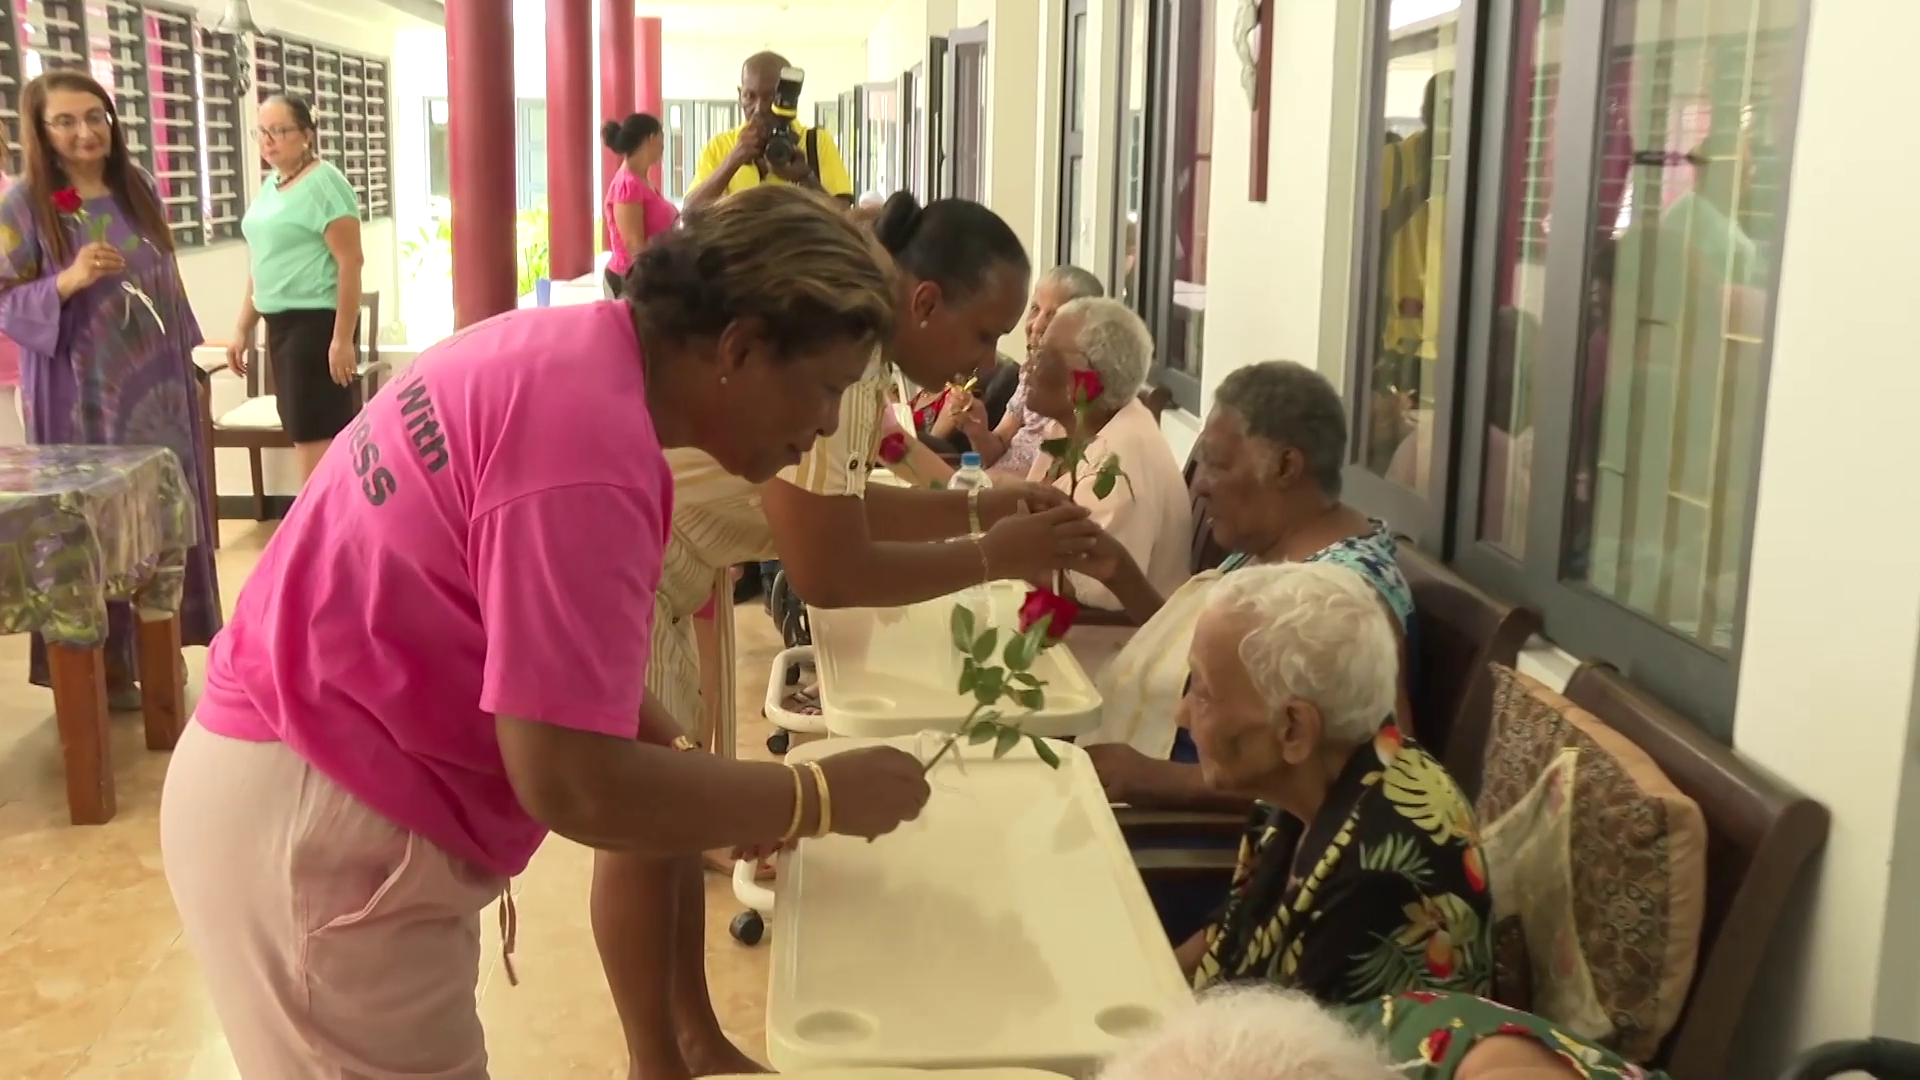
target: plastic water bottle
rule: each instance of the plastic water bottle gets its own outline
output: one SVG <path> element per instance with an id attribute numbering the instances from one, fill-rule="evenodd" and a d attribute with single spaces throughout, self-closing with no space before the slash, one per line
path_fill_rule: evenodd
<path id="1" fill-rule="evenodd" d="M 986 489 L 991 487 L 991 481 L 982 464 L 982 460 L 978 452 L 966 452 L 961 455 L 960 465 L 948 482 L 949 489 L 958 490 Z M 976 625 L 983 627 L 990 625 L 991 610 L 991 598 L 987 587 L 984 583 L 978 586 L 970 587 L 959 594 L 958 601 L 975 611 Z"/>

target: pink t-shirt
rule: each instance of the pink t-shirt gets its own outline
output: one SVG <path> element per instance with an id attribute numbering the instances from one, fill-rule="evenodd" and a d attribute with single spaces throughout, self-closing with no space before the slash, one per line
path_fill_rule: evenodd
<path id="1" fill-rule="evenodd" d="M 615 219 L 615 205 L 622 203 L 640 203 L 643 207 L 643 232 L 647 240 L 672 227 L 678 218 L 678 209 L 642 177 L 634 176 L 623 163 L 619 168 L 608 188 L 604 205 L 603 225 L 606 245 L 610 253 L 609 269 L 619 275 L 624 275 L 632 260 L 620 236 Z"/>
<path id="2" fill-rule="evenodd" d="M 624 303 L 599 303 L 513 312 L 479 324 L 431 348 L 374 399 L 329 450 L 239 594 L 234 615 L 212 644 L 197 721 L 213 733 L 254 741 L 281 741 L 324 775 L 395 823 L 497 874 L 520 873 L 547 832 L 520 805 L 505 773 L 493 723 L 498 713 L 622 739 L 637 736 L 655 600 L 671 514 L 672 478 L 646 406 L 639 347 Z"/>

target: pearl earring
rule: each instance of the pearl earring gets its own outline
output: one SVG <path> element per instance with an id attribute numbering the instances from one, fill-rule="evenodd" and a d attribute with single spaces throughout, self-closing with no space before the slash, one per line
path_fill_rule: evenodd
<path id="1" fill-rule="evenodd" d="M 919 328 L 924 329 L 928 327 L 928 321 L 923 319 L 919 323 Z"/>
<path id="2" fill-rule="evenodd" d="M 726 385 L 728 381 L 727 377 L 723 375 L 720 377 L 719 381 L 722 386 Z"/>

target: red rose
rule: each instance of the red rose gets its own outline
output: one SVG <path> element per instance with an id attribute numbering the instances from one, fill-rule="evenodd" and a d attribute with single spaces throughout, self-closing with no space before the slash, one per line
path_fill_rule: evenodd
<path id="1" fill-rule="evenodd" d="M 1028 592 L 1019 610 L 1019 630 L 1024 633 L 1043 618 L 1051 617 L 1046 630 L 1049 642 L 1058 641 L 1068 633 L 1077 618 L 1078 608 L 1073 601 L 1042 588 L 1034 588 Z"/>
<path id="2" fill-rule="evenodd" d="M 898 430 L 887 434 L 879 441 L 877 454 L 880 460 L 889 465 L 899 463 L 907 457 L 908 447 L 906 435 Z"/>
<path id="3" fill-rule="evenodd" d="M 51 197 L 55 208 L 59 213 L 69 215 L 78 213 L 83 208 L 83 200 L 74 188 L 70 187 L 55 192 Z"/>
<path id="4" fill-rule="evenodd" d="M 1086 406 L 1097 400 L 1105 388 L 1097 371 L 1089 369 L 1071 371 L 1072 387 L 1072 401 L 1077 406 Z"/>

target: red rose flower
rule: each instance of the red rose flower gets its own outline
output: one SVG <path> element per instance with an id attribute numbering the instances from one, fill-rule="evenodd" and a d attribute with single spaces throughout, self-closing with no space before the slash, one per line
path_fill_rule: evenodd
<path id="1" fill-rule="evenodd" d="M 1422 1059 L 1429 1064 L 1437 1064 L 1444 1060 L 1451 1041 L 1451 1031 L 1445 1028 L 1433 1030 L 1421 1043 L 1420 1050 Z"/>
<path id="2" fill-rule="evenodd" d="M 1077 618 L 1078 608 L 1073 601 L 1042 588 L 1034 588 L 1028 592 L 1019 610 L 1019 630 L 1024 633 L 1043 618 L 1051 617 L 1046 630 L 1049 642 L 1058 641 L 1068 633 Z"/>
<path id="3" fill-rule="evenodd" d="M 1103 382 L 1096 371 L 1089 369 L 1071 371 L 1072 387 L 1072 401 L 1077 406 L 1085 406 L 1096 400 L 1104 390 Z"/>
<path id="4" fill-rule="evenodd" d="M 895 430 L 884 436 L 878 444 L 878 457 L 884 463 L 889 465 L 898 463 L 907 457 L 908 447 L 906 434 Z"/>
<path id="5" fill-rule="evenodd" d="M 78 213 L 83 208 L 83 201 L 77 190 L 71 187 L 56 191 L 51 197 L 55 208 L 59 213 L 69 215 Z"/>

